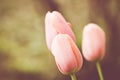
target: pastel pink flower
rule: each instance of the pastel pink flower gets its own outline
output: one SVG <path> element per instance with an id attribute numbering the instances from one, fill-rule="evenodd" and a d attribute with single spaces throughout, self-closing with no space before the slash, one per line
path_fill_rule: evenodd
<path id="1" fill-rule="evenodd" d="M 45 25 L 46 39 L 47 45 L 50 51 L 51 47 L 51 46 L 53 39 L 56 35 L 61 33 L 62 34 L 68 34 L 75 42 L 75 37 L 70 25 L 70 23 L 66 22 L 66 21 L 62 15 L 58 12 L 56 11 L 51 12 L 53 13 L 49 12 L 47 13 L 45 17 Z"/>
<path id="2" fill-rule="evenodd" d="M 72 38 L 68 35 L 66 34 L 58 34 L 54 39 L 53 41 L 51 50 L 55 58 L 56 63 L 60 72 L 64 74 L 69 74 L 79 71 L 81 69 L 83 62 L 83 60 L 80 52 Z"/>
<path id="3" fill-rule="evenodd" d="M 91 61 L 96 61 L 100 60 L 104 57 L 105 53 L 105 42 L 106 42 L 105 38 L 105 34 L 103 30 L 97 25 L 92 23 L 91 23 L 87 25 L 86 25 L 83 31 L 82 47 L 83 55 L 84 56 L 86 60 Z"/>

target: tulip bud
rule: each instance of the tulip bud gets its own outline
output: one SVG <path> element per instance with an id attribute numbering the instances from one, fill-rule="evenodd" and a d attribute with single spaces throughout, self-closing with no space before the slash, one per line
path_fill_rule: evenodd
<path id="1" fill-rule="evenodd" d="M 83 31 L 82 47 L 83 52 L 83 56 L 84 56 L 86 60 L 91 61 L 96 61 L 100 60 L 104 57 L 105 53 L 105 33 L 104 32 L 98 25 L 94 24 L 90 23 L 92 24 L 88 24 L 87 27 L 86 25 Z"/>
<path id="2" fill-rule="evenodd" d="M 83 62 L 83 60 L 80 52 L 72 38 L 68 35 L 66 34 L 58 34 L 54 39 L 52 45 L 51 50 L 55 58 L 56 63 L 60 72 L 64 74 L 71 74 L 80 70 L 82 66 Z"/>
<path id="3" fill-rule="evenodd" d="M 46 15 L 45 20 L 45 25 L 46 39 L 47 45 L 50 51 L 51 47 L 51 46 L 53 39 L 56 35 L 61 33 L 62 34 L 68 34 L 74 41 L 75 39 L 75 37 L 73 32 L 70 26 L 68 25 L 71 25 L 67 23 L 69 22 L 66 22 L 64 18 L 59 12 L 55 11 L 51 12 L 53 13 L 48 12 Z"/>

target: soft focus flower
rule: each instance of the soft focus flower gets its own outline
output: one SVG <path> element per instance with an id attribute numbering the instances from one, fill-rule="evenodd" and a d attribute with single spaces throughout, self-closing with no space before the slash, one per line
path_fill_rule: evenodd
<path id="1" fill-rule="evenodd" d="M 66 21 L 62 15 L 58 12 L 56 11 L 51 12 L 53 13 L 49 12 L 47 13 L 45 17 L 45 25 L 46 39 L 47 45 L 50 51 L 51 47 L 51 45 L 54 37 L 58 34 L 62 33 L 63 34 L 68 34 L 74 41 L 75 39 L 74 33 L 73 33 L 71 28 L 70 23 L 66 22 Z"/>
<path id="2" fill-rule="evenodd" d="M 91 61 L 96 61 L 100 60 L 104 57 L 105 53 L 105 34 L 103 30 L 97 25 L 92 23 L 91 23 L 86 26 L 85 27 L 83 31 L 82 47 L 83 52 L 83 56 L 84 56 L 86 60 Z"/>
<path id="3" fill-rule="evenodd" d="M 66 74 L 70 74 L 78 71 L 82 67 L 83 61 L 81 54 L 75 43 L 71 37 L 69 35 L 65 34 L 58 34 L 54 39 L 52 45 L 51 50 L 55 58 L 55 60 L 59 70 L 60 70 L 61 73 Z"/>

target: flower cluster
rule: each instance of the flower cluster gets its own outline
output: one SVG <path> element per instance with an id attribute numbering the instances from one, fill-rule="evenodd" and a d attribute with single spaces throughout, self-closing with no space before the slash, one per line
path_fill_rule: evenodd
<path id="1" fill-rule="evenodd" d="M 56 11 L 51 12 L 53 13 L 48 12 L 46 15 L 45 20 L 46 40 L 48 48 L 52 53 L 54 55 L 55 59 L 57 65 L 59 70 L 64 74 L 71 74 L 76 72 L 79 71 L 82 66 L 83 60 L 81 54 L 81 53 L 77 47 L 75 43 L 75 36 L 71 28 L 70 23 L 66 22 L 66 21 L 60 13 Z"/>
<path id="2" fill-rule="evenodd" d="M 71 24 L 65 20 L 63 16 L 58 12 L 56 11 L 52 11 L 54 12 L 48 12 L 45 17 L 45 24 L 46 40 L 47 46 L 49 50 L 50 50 L 54 57 L 59 70 L 60 70 L 61 73 L 66 74 L 72 74 L 80 70 L 83 64 L 83 59 L 80 51 L 77 46 L 75 42 L 76 39 L 74 33 L 71 28 Z M 97 61 L 101 60 L 104 56 L 105 52 L 105 34 L 103 30 L 97 25 L 92 23 L 89 23 L 89 24 L 85 26 L 83 30 L 82 47 L 83 56 L 84 56 L 86 60 L 91 61 Z"/>

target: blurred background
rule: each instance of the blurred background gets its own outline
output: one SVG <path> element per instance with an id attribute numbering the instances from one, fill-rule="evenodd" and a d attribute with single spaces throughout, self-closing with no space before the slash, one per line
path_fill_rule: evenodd
<path id="1" fill-rule="evenodd" d="M 93 22 L 101 26 L 101 28 L 105 31 L 107 40 L 106 50 L 106 54 L 104 58 L 101 62 L 101 66 L 103 71 L 103 73 L 105 80 L 120 80 L 120 0 L 0 0 L 0 80 L 70 80 L 70 77 L 68 76 L 63 75 L 59 72 L 55 63 L 54 58 L 50 52 L 48 50 L 45 40 L 45 23 L 44 25 L 45 14 L 49 11 L 54 11 L 54 10 L 58 11 L 65 17 L 68 22 L 71 22 L 73 30 L 77 39 L 77 44 L 80 50 L 81 50 L 81 43 L 82 31 L 84 26 L 91 22 Z M 82 68 L 76 75 L 78 79 L 79 80 L 99 80 L 99 77 L 94 63 L 90 63 L 84 60 L 84 64 Z"/>

